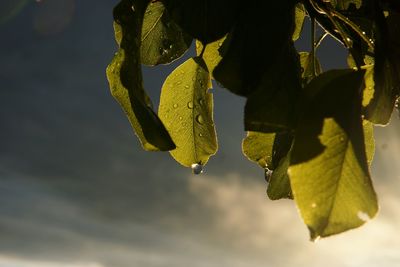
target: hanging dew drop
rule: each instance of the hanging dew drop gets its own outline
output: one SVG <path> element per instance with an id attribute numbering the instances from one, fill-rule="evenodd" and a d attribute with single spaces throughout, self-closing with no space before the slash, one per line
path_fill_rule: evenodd
<path id="1" fill-rule="evenodd" d="M 193 174 L 197 175 L 203 173 L 203 166 L 201 164 L 195 163 L 191 165 L 191 167 Z"/>
<path id="2" fill-rule="evenodd" d="M 352 39 L 351 39 L 347 37 L 346 40 L 349 46 L 350 49 L 353 45 L 353 43 Z"/>
<path id="3" fill-rule="evenodd" d="M 266 167 L 264 171 L 264 174 L 266 182 L 269 183 L 273 173 L 273 171 Z"/>

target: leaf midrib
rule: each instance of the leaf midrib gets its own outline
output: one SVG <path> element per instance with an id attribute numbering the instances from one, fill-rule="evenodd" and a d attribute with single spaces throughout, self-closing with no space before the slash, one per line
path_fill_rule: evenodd
<path id="1" fill-rule="evenodd" d="M 156 20 L 149 30 L 144 36 L 141 41 L 143 41 L 141 42 L 145 41 L 150 34 L 154 29 L 159 22 L 161 18 L 164 14 L 165 10 L 165 7 L 162 12 L 161 11 L 159 18 L 158 16 Z"/>
<path id="2" fill-rule="evenodd" d="M 322 230 L 320 234 L 325 231 L 329 224 L 330 220 L 331 217 L 336 204 L 337 193 L 340 187 L 343 177 L 343 171 L 345 162 L 349 152 L 349 146 L 350 140 L 347 135 L 346 139 L 347 138 L 344 150 L 345 152 L 340 164 L 340 168 L 339 177 L 336 184 L 337 184 L 335 189 L 332 201 L 331 200 L 332 203 L 329 209 L 329 214 L 326 220 L 326 223 L 323 225 Z M 336 135 L 331 138 L 333 138 L 338 135 Z"/>

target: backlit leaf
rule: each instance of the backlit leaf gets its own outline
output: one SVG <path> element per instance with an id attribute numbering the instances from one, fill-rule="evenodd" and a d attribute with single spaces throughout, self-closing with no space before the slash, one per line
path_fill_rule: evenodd
<path id="1" fill-rule="evenodd" d="M 306 52 L 299 52 L 300 61 L 302 74 L 303 84 L 304 85 L 308 84 L 311 80 L 317 76 L 322 73 L 322 68 L 318 59 L 315 55 L 314 60 L 315 60 L 314 65 L 314 70 L 313 67 L 312 63 L 313 58 L 310 53 Z"/>
<path id="2" fill-rule="evenodd" d="M 364 72 L 360 71 L 339 70 L 323 73 L 308 85 L 311 98 L 299 123 L 291 156 L 291 165 L 289 169 L 289 175 L 295 201 L 305 222 L 309 229 L 312 239 L 333 235 L 360 226 L 375 215 L 378 209 L 376 195 L 373 189 L 369 171 L 364 134 L 368 129 L 364 130 L 361 118 L 361 92 Z M 320 89 L 311 88 L 316 86 Z"/>
<path id="3" fill-rule="evenodd" d="M 365 145 L 366 149 L 366 154 L 368 165 L 371 166 L 375 151 L 375 145 L 373 129 L 373 124 L 367 121 L 368 120 L 363 120 L 364 140 Z"/>
<path id="4" fill-rule="evenodd" d="M 140 38 L 143 16 L 147 1 L 143 0 L 122 0 L 114 9 L 114 20 L 115 36 L 119 46 L 119 49 L 106 71 L 112 95 L 119 103 L 126 114 L 140 141 L 144 149 L 149 150 L 170 150 L 176 148 L 172 140 L 164 126 L 152 109 L 150 100 L 143 89 L 139 47 L 140 47 Z M 135 12 L 131 7 L 134 6 Z"/>
<path id="5" fill-rule="evenodd" d="M 159 110 L 159 115 L 169 132 L 176 145 L 176 150 L 169 151 L 176 161 L 187 167 L 197 163 L 203 165 L 207 162 L 210 156 L 216 153 L 217 149 L 217 142 L 213 119 L 213 101 L 212 94 L 208 92 L 211 85 L 210 75 L 205 64 L 203 59 L 198 57 L 189 59 L 173 71 L 167 78 L 163 85 L 161 94 Z"/>
<path id="6" fill-rule="evenodd" d="M 158 1 L 156 2 L 150 2 L 147 7 L 144 17 L 141 38 L 142 41 L 141 46 L 141 63 L 148 65 L 156 65 L 169 63 L 178 58 L 188 49 L 192 41 L 191 37 L 182 31 L 182 30 L 170 17 L 162 2 Z"/>
<path id="7" fill-rule="evenodd" d="M 294 41 L 298 40 L 301 34 L 303 27 L 304 21 L 306 14 L 305 8 L 304 8 L 303 4 L 299 3 L 297 3 L 295 9 L 295 28 L 294 32 L 292 36 L 293 41 Z"/>
<path id="8" fill-rule="evenodd" d="M 260 167 L 265 169 L 271 175 L 268 178 L 269 186 L 268 184 L 267 195 L 271 200 L 275 200 L 283 198 L 291 198 L 291 192 L 289 179 L 287 172 L 290 161 L 290 152 L 289 152 L 293 139 L 291 135 L 285 134 L 266 133 L 254 132 L 248 132 L 246 138 L 243 139 L 242 146 L 243 153 L 248 159 L 257 163 Z"/>
<path id="9" fill-rule="evenodd" d="M 206 46 L 202 56 L 207 66 L 209 72 L 212 73 L 214 69 L 218 64 L 222 58 L 221 54 L 219 50 L 221 47 L 225 39 L 225 37 L 222 38 L 206 45 Z M 196 52 L 198 56 L 200 55 L 203 49 L 203 46 L 201 42 L 197 40 L 196 43 Z"/>
<path id="10" fill-rule="evenodd" d="M 275 133 L 248 132 L 246 138 L 243 139 L 242 146 L 242 150 L 244 154 L 248 159 L 257 163 L 262 168 L 269 168 L 273 169 L 272 164 L 273 148 L 275 137 Z"/>

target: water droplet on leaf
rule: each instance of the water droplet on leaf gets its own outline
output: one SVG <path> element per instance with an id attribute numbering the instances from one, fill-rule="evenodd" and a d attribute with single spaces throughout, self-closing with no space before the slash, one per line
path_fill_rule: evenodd
<path id="1" fill-rule="evenodd" d="M 193 174 L 197 174 L 196 175 L 203 173 L 203 166 L 201 164 L 195 163 L 191 165 L 191 167 Z"/>
<path id="2" fill-rule="evenodd" d="M 269 169 L 266 167 L 264 171 L 264 174 L 266 182 L 269 183 L 270 181 L 271 176 L 272 178 L 273 171 Z"/>
<path id="3" fill-rule="evenodd" d="M 204 120 L 202 116 L 201 115 L 197 115 L 196 117 L 196 121 L 200 124 L 203 124 L 204 122 Z"/>
<path id="4" fill-rule="evenodd" d="M 193 109 L 194 106 L 192 101 L 188 102 L 187 106 L 188 106 L 189 109 Z"/>
<path id="5" fill-rule="evenodd" d="M 178 104 L 175 103 L 174 105 L 173 103 L 173 107 L 176 108 L 178 107 Z"/>
<path id="6" fill-rule="evenodd" d="M 351 40 L 348 36 L 346 39 L 347 43 L 349 46 L 349 48 L 351 48 L 353 44 L 352 38 Z"/>
<path id="7" fill-rule="evenodd" d="M 364 222 L 366 222 L 370 220 L 371 219 L 369 215 L 368 214 L 368 213 L 362 211 L 358 211 L 357 216 L 358 218 Z"/>
<path id="8" fill-rule="evenodd" d="M 315 243 L 315 242 L 319 241 L 321 237 L 318 235 L 316 236 L 311 238 L 311 241 Z"/>

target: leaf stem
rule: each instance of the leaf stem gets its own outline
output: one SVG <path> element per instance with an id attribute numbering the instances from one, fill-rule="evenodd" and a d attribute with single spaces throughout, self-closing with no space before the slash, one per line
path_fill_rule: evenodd
<path id="1" fill-rule="evenodd" d="M 313 16 L 311 19 L 311 48 L 312 66 L 311 64 L 312 72 L 314 77 L 313 78 L 317 76 L 316 73 L 315 61 L 316 55 L 315 57 L 316 45 L 315 39 L 316 31 L 316 24 L 315 19 Z"/>
<path id="2" fill-rule="evenodd" d="M 332 22 L 335 26 L 335 28 L 338 23 L 333 21 L 335 19 L 332 17 L 336 17 L 349 26 L 355 31 L 364 42 L 368 45 L 370 49 L 374 50 L 374 42 L 366 36 L 365 32 L 360 29 L 356 24 L 347 17 L 338 12 L 330 7 L 327 9 L 318 5 L 315 1 L 316 0 L 310 0 L 311 5 L 312 5 L 317 12 L 321 14 L 325 14 Z M 348 37 L 347 37 L 342 40 L 346 43 Z M 341 25 L 340 28 L 342 28 Z"/>
<path id="3" fill-rule="evenodd" d="M 331 10 L 333 16 L 337 17 L 338 18 L 352 28 L 359 36 L 363 41 L 367 43 L 368 47 L 373 50 L 374 48 L 374 42 L 366 36 L 365 32 L 363 31 L 352 21 L 351 20 L 340 13 L 334 10 Z"/>
<path id="4" fill-rule="evenodd" d="M 325 38 L 326 37 L 330 34 L 327 32 L 325 32 L 325 33 L 321 35 L 317 41 L 315 43 L 315 49 L 317 49 Z"/>
<path id="5" fill-rule="evenodd" d="M 352 46 L 351 39 L 348 37 L 343 28 L 333 17 L 332 13 L 331 15 L 331 10 L 325 9 L 317 4 L 315 1 L 316 0 L 310 0 L 310 2 L 314 9 L 319 13 L 327 16 L 328 18 L 332 23 L 335 27 L 338 32 L 341 36 L 345 45 L 347 48 L 351 48 Z"/>

